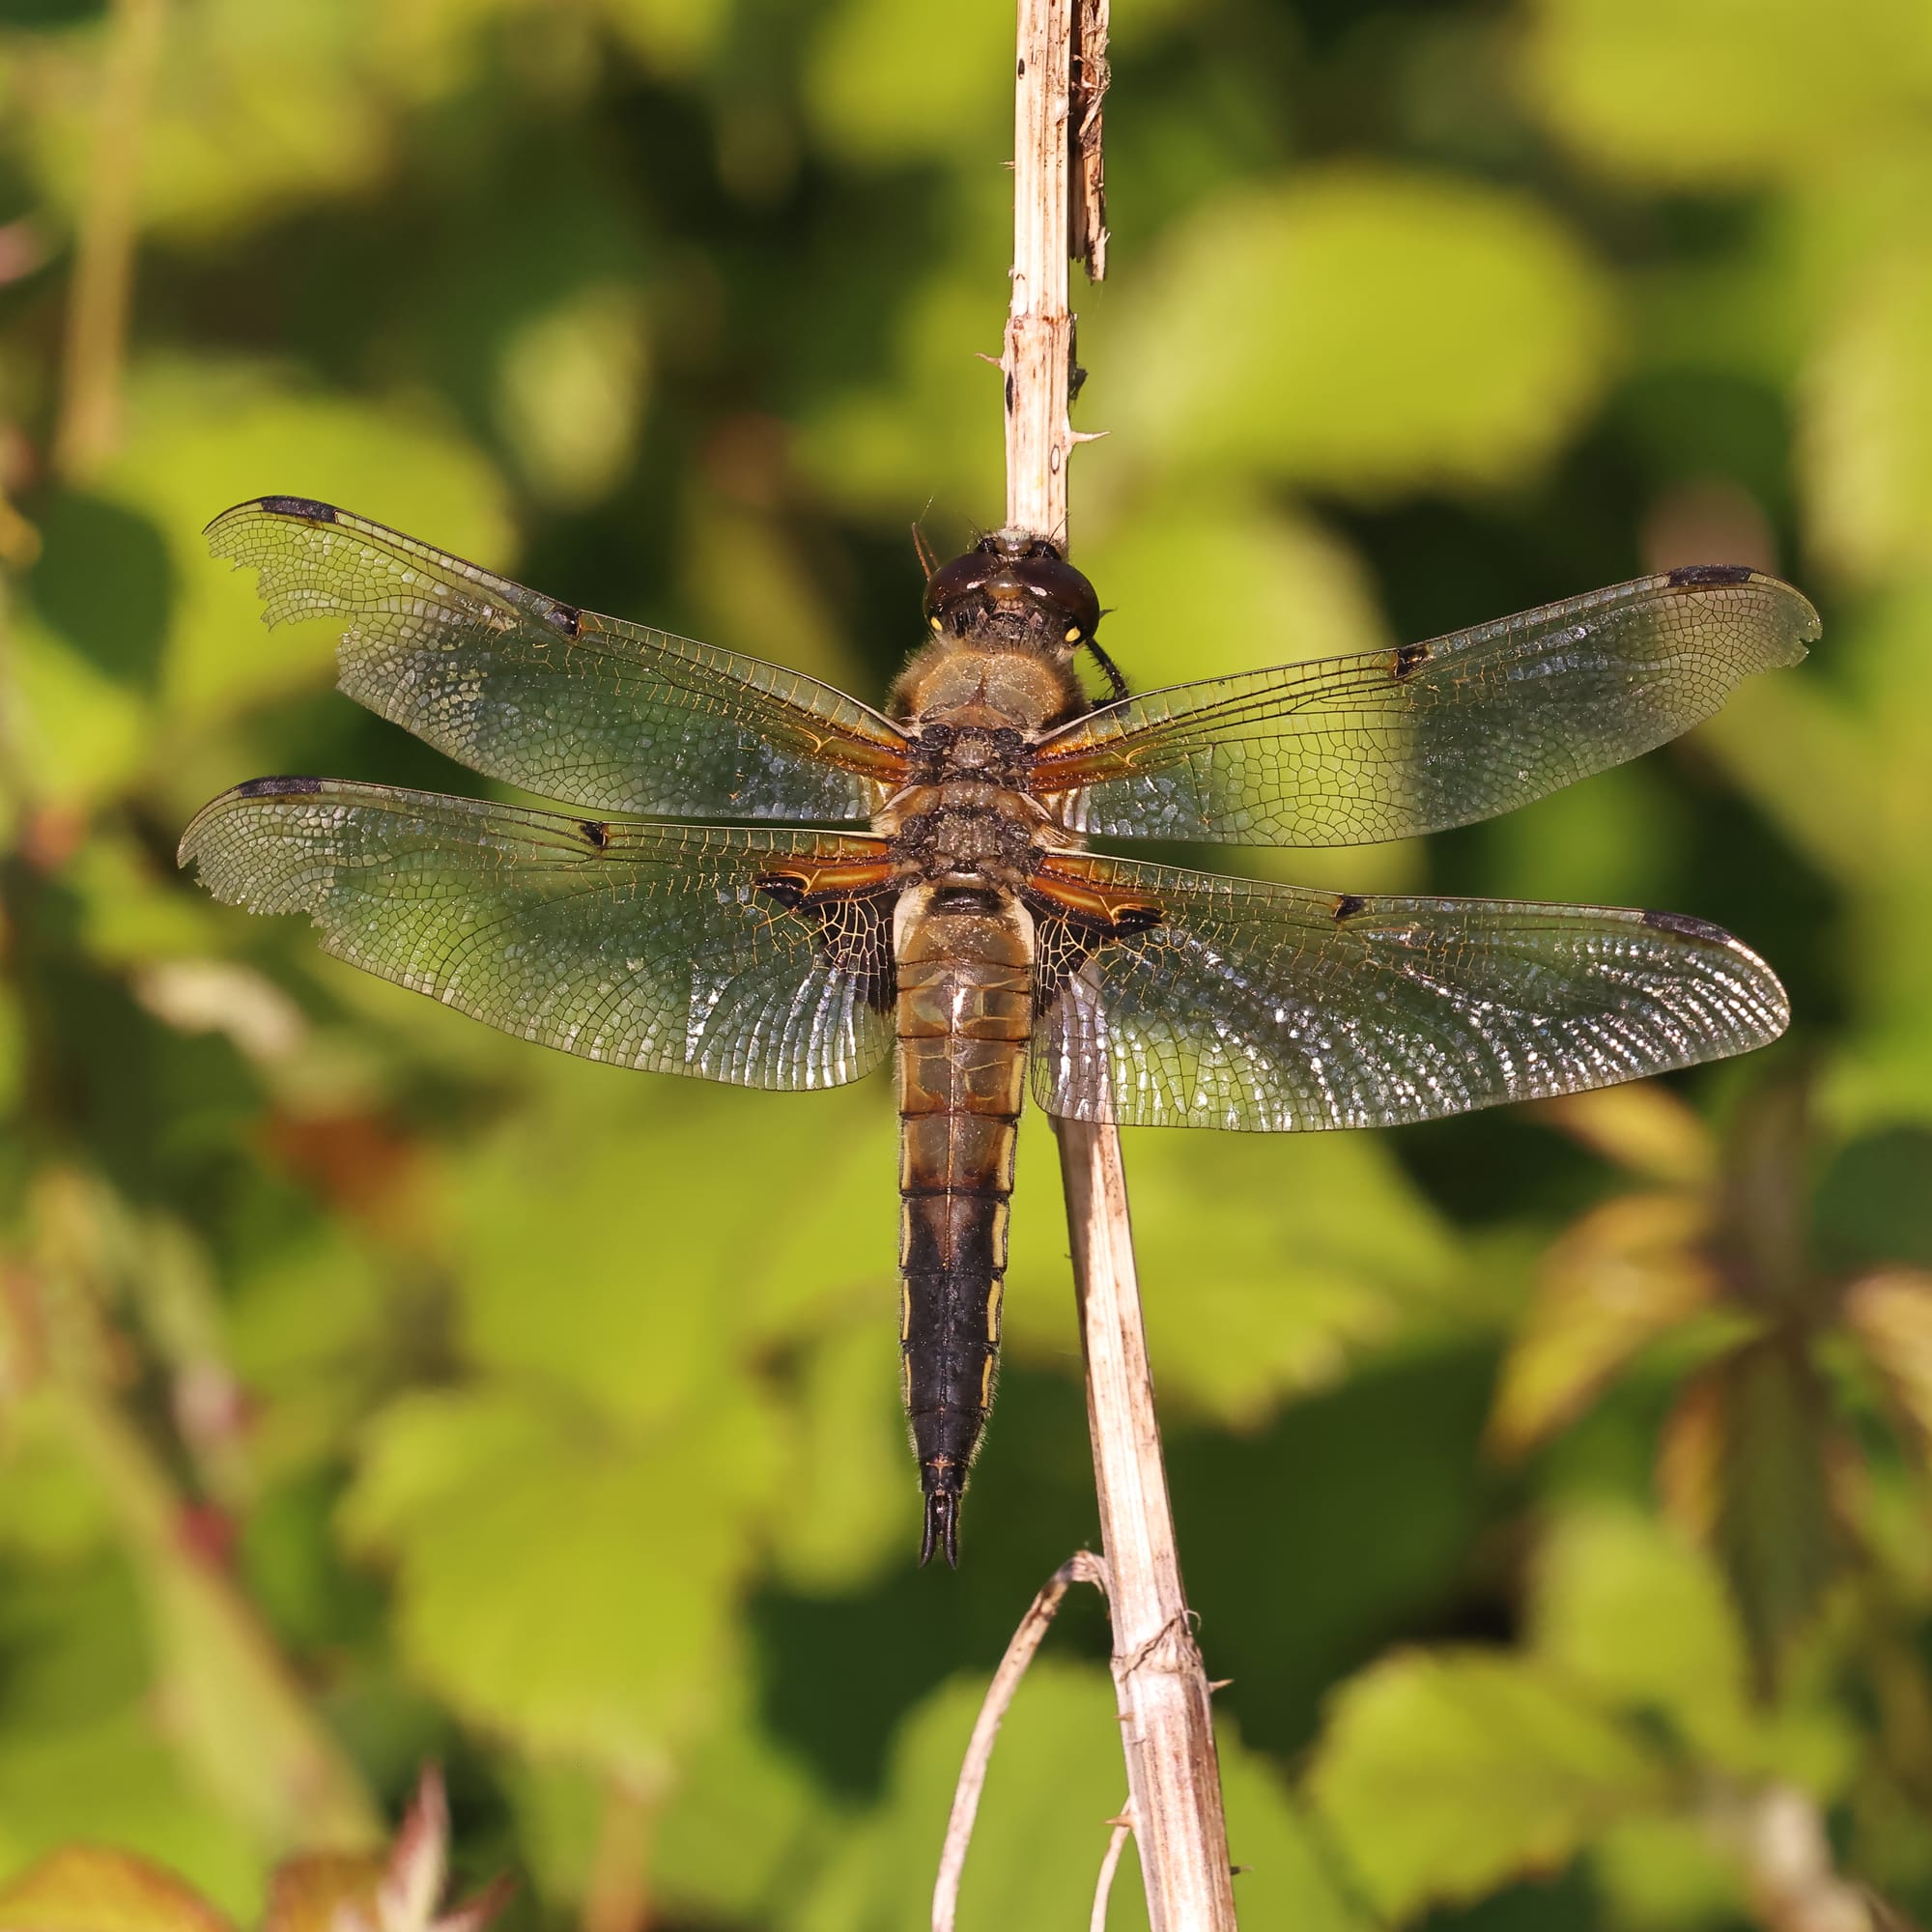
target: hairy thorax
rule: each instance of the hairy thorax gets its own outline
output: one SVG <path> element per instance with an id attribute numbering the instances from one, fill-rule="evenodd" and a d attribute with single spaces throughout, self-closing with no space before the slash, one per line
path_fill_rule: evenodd
<path id="1" fill-rule="evenodd" d="M 1065 849 L 1078 842 L 1024 787 L 1033 747 L 1044 730 L 1086 707 L 1070 668 L 1032 649 L 994 646 L 950 638 L 938 639 L 917 655 L 895 686 L 891 707 L 915 732 L 911 782 L 893 798 L 875 820 L 875 830 L 892 840 L 903 876 L 938 883 L 979 883 L 1016 888 L 1028 879 L 1041 849 Z"/>

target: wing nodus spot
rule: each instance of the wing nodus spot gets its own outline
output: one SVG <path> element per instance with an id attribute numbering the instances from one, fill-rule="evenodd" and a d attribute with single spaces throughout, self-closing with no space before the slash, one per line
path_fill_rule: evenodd
<path id="1" fill-rule="evenodd" d="M 1366 908 L 1368 901 L 1364 896 L 1355 895 L 1342 895 L 1337 898 L 1333 917 L 1338 923 L 1356 916 Z"/>
<path id="2" fill-rule="evenodd" d="M 586 842 L 595 849 L 601 851 L 610 845 L 610 828 L 608 822 L 586 820 L 580 822 L 580 830 Z"/>
<path id="3" fill-rule="evenodd" d="M 580 635 L 582 613 L 580 609 L 561 603 L 553 603 L 549 612 L 550 621 L 566 636 L 574 638 Z"/>
<path id="4" fill-rule="evenodd" d="M 1433 654 L 1431 646 L 1426 641 L 1402 645 L 1395 651 L 1393 674 L 1397 681 L 1404 681 L 1412 676 L 1430 660 Z"/>

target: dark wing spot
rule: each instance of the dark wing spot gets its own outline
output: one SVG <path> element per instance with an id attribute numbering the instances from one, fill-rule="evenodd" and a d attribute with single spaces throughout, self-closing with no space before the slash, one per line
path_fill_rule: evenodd
<path id="1" fill-rule="evenodd" d="M 807 895 L 805 883 L 794 875 L 767 874 L 759 877 L 755 882 L 756 889 L 788 910 L 796 910 L 803 904 Z"/>
<path id="2" fill-rule="evenodd" d="M 1429 662 L 1432 652 L 1429 644 L 1420 642 L 1403 645 L 1394 653 L 1394 676 L 1399 681 L 1407 679 Z"/>
<path id="3" fill-rule="evenodd" d="M 337 520 L 337 511 L 328 504 L 313 499 L 291 496 L 269 496 L 259 499 L 259 507 L 268 513 L 291 517 L 317 523 L 331 524 Z"/>
<path id="4" fill-rule="evenodd" d="M 287 777 L 264 777 L 245 781 L 235 787 L 235 795 L 241 797 L 268 797 L 315 794 L 321 791 L 324 781 L 313 777 L 291 776 Z"/>
<path id="5" fill-rule="evenodd" d="M 1726 945 L 1733 943 L 1730 934 L 1713 923 L 1686 915 L 1647 909 L 1641 912 L 1641 923 L 1651 927 L 1712 943 Z"/>
<path id="6" fill-rule="evenodd" d="M 1745 583 L 1755 574 L 1749 565 L 1684 565 L 1665 574 L 1668 587 L 1676 588 Z"/>
<path id="7" fill-rule="evenodd" d="M 1122 908 L 1114 921 L 1111 935 L 1117 938 L 1131 936 L 1152 930 L 1164 923 L 1164 914 L 1160 907 L 1152 905 L 1136 905 Z"/>
<path id="8" fill-rule="evenodd" d="M 599 851 L 607 848 L 610 842 L 610 830 L 608 822 L 584 820 L 580 822 L 580 830 L 588 844 Z"/>
<path id="9" fill-rule="evenodd" d="M 549 620 L 566 635 L 574 638 L 579 636 L 582 612 L 578 608 L 561 603 L 554 603 L 549 612 Z"/>
<path id="10" fill-rule="evenodd" d="M 1010 414 L 1014 409 L 1016 401 L 1016 384 L 1012 374 L 1009 373 L 1006 378 L 1005 386 L 1005 407 L 1007 413 Z"/>
<path id="11" fill-rule="evenodd" d="M 1338 897 L 1334 911 L 1334 918 L 1338 923 L 1350 919 L 1364 910 L 1367 904 L 1366 898 L 1360 895 L 1343 895 Z"/>

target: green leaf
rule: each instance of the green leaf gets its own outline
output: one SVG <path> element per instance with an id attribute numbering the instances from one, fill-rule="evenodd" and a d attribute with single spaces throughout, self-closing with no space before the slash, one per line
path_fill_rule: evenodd
<path id="1" fill-rule="evenodd" d="M 1610 1909 L 1609 1922 L 1630 1932 L 1683 1932 L 1692 1926 L 1730 1927 L 1752 1922 L 1737 1860 L 1705 1820 L 1692 1817 L 1633 1817 L 1607 1828 L 1591 1851 L 1590 1869 L 1594 1885 Z"/>
<path id="2" fill-rule="evenodd" d="M 214 1902 L 194 1924 L 195 1932 L 213 1932 L 218 1910 L 237 1917 L 254 1910 L 266 1876 L 259 1843 L 251 1828 L 185 1776 L 183 1761 L 161 1739 L 150 1711 L 128 1710 L 102 1721 L 71 1724 L 42 1735 L 11 1727 L 0 1747 L 0 1872 L 15 1872 L 32 1861 L 76 1839 L 114 1845 L 121 1854 L 160 1861 Z M 8 1931 L 33 1932 L 28 1922 L 14 1920 Z"/>
<path id="3" fill-rule="evenodd" d="M 1607 1824 L 1659 1803 L 1666 1788 L 1659 1762 L 1633 1733 L 1597 1709 L 1551 1670 L 1506 1654 L 1448 1649 L 1398 1653 L 1351 1680 L 1335 1694 L 1307 1783 L 1319 1812 L 1332 1830 L 1365 1895 L 1380 1910 L 1402 1918 L 1434 1902 L 1468 1900 L 1505 1882 L 1558 1870 Z"/>
<path id="4" fill-rule="evenodd" d="M 899 1391 L 900 1350 L 883 1297 L 870 1297 L 849 1324 L 834 1328 L 803 1353 L 797 1368 L 788 1443 L 787 1503 L 774 1526 L 774 1555 L 779 1576 L 794 1589 L 820 1592 L 852 1588 L 904 1556 L 917 1488 L 916 1469 L 909 1455 Z"/>
<path id="5" fill-rule="evenodd" d="M 1447 177 L 1350 164 L 1303 174 L 1288 185 L 1252 188 L 1215 200 L 1174 234 L 1119 329 L 1113 426 L 1148 453 L 1190 472 L 1250 471 L 1375 500 L 1414 489 L 1470 488 L 1520 480 L 1545 462 L 1597 396 L 1613 336 L 1608 290 L 1576 242 L 1537 203 Z"/>
<path id="6" fill-rule="evenodd" d="M 471 1720 L 511 1733 L 525 1747 L 650 1776 L 711 1719 L 734 1647 L 731 1606 L 778 1475 L 770 1414 L 746 1392 L 726 1391 L 693 1418 L 632 1437 L 616 1435 L 572 1406 L 552 1406 L 503 1388 L 405 1396 L 377 1420 L 341 1520 L 354 1544 L 392 1558 L 397 1574 L 396 1642 L 415 1676 Z"/>
<path id="7" fill-rule="evenodd" d="M 887 1084 L 878 1080 L 810 1096 L 729 1092 L 692 1082 L 644 1083 L 591 1067 L 588 1081 L 548 1066 L 559 1103 L 527 1108 L 464 1166 L 454 1194 L 464 1350 L 476 1364 L 521 1377 L 545 1377 L 615 1417 L 645 1423 L 690 1411 L 774 1342 L 815 1336 L 870 1299 L 883 1332 L 895 1334 L 896 1168 Z M 532 1294 L 532 1282 L 568 1283 L 568 1293 Z"/>
<path id="8" fill-rule="evenodd" d="M 1688 1384 L 1667 1424 L 1660 1458 L 1660 1488 L 1675 1519 L 1713 1548 L 1750 1644 L 1761 1687 L 1770 1688 L 1793 1643 L 1810 1625 L 1846 1552 L 1836 1492 L 1849 1448 L 1831 1410 L 1827 1392 L 1800 1339 L 1776 1332 L 1733 1350 Z"/>
<path id="9" fill-rule="evenodd" d="M 1530 1603 L 1531 1638 L 1536 1652 L 1567 1676 L 1617 1704 L 1662 1712 L 1703 1748 L 1736 1763 L 1739 1734 L 1747 1728 L 1748 1657 L 1718 1570 L 1694 1545 L 1629 1506 L 1601 1502 L 1568 1511 L 1555 1520 L 1536 1553 Z"/>
<path id="10" fill-rule="evenodd" d="M 1237 487 L 1208 488 L 1152 494 L 1122 513 L 1095 516 L 1093 541 L 1083 541 L 1078 561 L 1106 595 L 1103 640 L 1137 691 L 1306 659 L 1372 651 L 1392 643 L 1364 562 L 1337 532 Z M 1213 585 L 1211 614 L 1203 608 L 1202 585 Z"/>
<path id="11" fill-rule="evenodd" d="M 1394 1164 L 1386 1142 L 1371 1134 L 1222 1135 L 1144 1130 L 1125 1136 L 1140 1277 L 1154 1368 L 1163 1394 L 1225 1421 L 1250 1426 L 1264 1419 L 1286 1395 L 1330 1384 L 1355 1360 L 1424 1321 L 1445 1319 L 1459 1262 L 1446 1229 Z M 1078 1357 L 1063 1198 L 1051 1127 L 1036 1115 L 1022 1129 L 1005 1322 L 1010 1346 L 1033 1360 L 1065 1364 Z"/>
<path id="12" fill-rule="evenodd" d="M 351 9 L 295 4 L 264 8 L 245 0 L 210 0 L 168 25 L 133 180 L 144 223 L 182 238 L 232 237 L 313 198 L 365 186 L 385 159 L 387 137 L 380 101 L 365 80 L 358 20 Z M 99 124 L 99 64 L 94 40 L 80 37 L 41 50 L 33 65 L 35 113 L 26 119 L 39 169 L 55 205 L 68 212 L 83 206 Z"/>
<path id="13" fill-rule="evenodd" d="M 958 1921 L 968 1925 L 1061 1926 L 1086 1923 L 1111 1820 L 1125 1803 L 1125 1777 L 1113 1688 L 1105 1672 L 1046 1660 L 1034 1662 L 999 1732 L 964 1871 Z M 909 1717 L 896 1742 L 885 1800 L 840 1845 L 784 1923 L 785 1932 L 881 1932 L 927 1922 L 938 1857 L 966 1744 L 984 1693 L 982 1678 L 945 1685 Z M 1258 1925 L 1293 1925 L 1300 1932 L 1357 1932 L 1364 1922 L 1336 1886 L 1314 1828 L 1267 1767 L 1226 1729 L 1218 1736 L 1232 1861 L 1248 1869 L 1236 1879 L 1237 1905 Z M 1112 1932 L 1130 1932 L 1147 1924 L 1141 1877 L 1130 1843 L 1116 1875 L 1107 1922 Z"/>
<path id="14" fill-rule="evenodd" d="M 99 494 L 147 515 L 167 540 L 175 587 L 161 689 L 171 713 L 200 720 L 321 681 L 333 665 L 335 635 L 326 623 L 266 631 L 249 577 L 209 558 L 200 531 L 213 514 L 243 498 L 280 488 L 345 505 L 500 569 L 515 561 L 502 486 L 489 465 L 449 425 L 419 405 L 382 405 L 296 389 L 259 367 L 159 359 L 141 365 L 130 386 L 127 446 L 99 479 Z"/>

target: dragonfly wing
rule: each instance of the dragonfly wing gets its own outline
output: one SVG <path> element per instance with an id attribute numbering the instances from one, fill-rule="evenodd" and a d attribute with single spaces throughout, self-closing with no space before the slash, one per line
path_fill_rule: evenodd
<path id="1" fill-rule="evenodd" d="M 1393 651 L 1317 661 L 1155 691 L 1082 717 L 1042 741 L 1033 781 L 1074 830 L 1113 836 L 1301 845 L 1336 845 L 1405 838 L 1492 816 L 1653 749 L 1713 714 L 1747 675 L 1798 662 L 1820 629 L 1813 607 L 1788 583 L 1738 566 L 1678 569 Z"/>
<path id="2" fill-rule="evenodd" d="M 1036 910 L 1041 979 L 1032 1074 L 1037 1100 L 1049 1113 L 1089 1121 L 1261 1130 L 1381 1126 L 1601 1087 L 1751 1049 L 1776 1037 L 1789 1019 L 1783 987 L 1760 958 L 1717 926 L 1667 913 L 1466 899 L 1339 895 L 1123 861 L 1058 856 L 1039 877 Z M 1121 922 L 1111 932 L 1066 903 L 1098 900 Z"/>
<path id="3" fill-rule="evenodd" d="M 791 831 L 593 821 L 412 790 L 310 779 L 264 779 L 240 786 L 208 805 L 185 833 L 181 853 L 218 898 L 264 913 L 308 912 L 331 953 L 512 1034 L 593 1060 L 759 1088 L 790 1090 L 836 1086 L 870 1071 L 892 1044 L 892 909 L 895 900 L 881 843 L 867 837 Z"/>
<path id="4" fill-rule="evenodd" d="M 884 716 L 804 674 L 564 605 L 374 523 L 310 499 L 268 497 L 225 511 L 207 529 L 213 554 L 255 570 L 268 622 L 322 616 L 341 622 L 340 683 L 345 693 L 476 771 L 590 810 L 680 816 L 838 821 L 867 818 L 902 777 L 906 739 Z"/>

